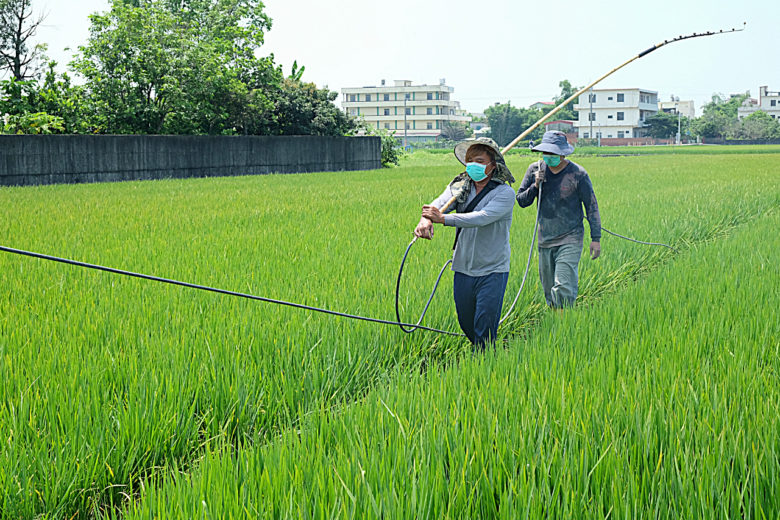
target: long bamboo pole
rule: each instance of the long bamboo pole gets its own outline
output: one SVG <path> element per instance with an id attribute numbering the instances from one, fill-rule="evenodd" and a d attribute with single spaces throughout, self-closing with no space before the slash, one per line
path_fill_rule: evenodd
<path id="1" fill-rule="evenodd" d="M 502 151 L 502 155 L 506 153 L 510 150 L 521 140 L 576 98 L 609 76 L 636 60 L 668 44 L 692 38 L 737 32 L 745 30 L 746 22 L 741 29 L 721 30 L 717 32 L 695 33 L 684 36 L 679 36 L 670 40 L 665 40 L 649 48 L 614 68 L 591 83 L 581 89 L 569 97 L 552 110 L 546 114 L 507 145 Z"/>
<path id="2" fill-rule="evenodd" d="M 616 67 L 581 89 L 569 97 L 552 110 L 546 114 L 518 136 L 501 151 L 502 155 L 507 153 L 510 150 L 520 141 L 538 127 L 545 121 L 561 110 L 568 104 L 582 94 L 617 71 L 636 60 L 668 44 L 688 39 L 744 31 L 746 26 L 746 21 L 741 29 L 737 29 L 733 28 L 729 30 L 710 31 L 703 33 L 695 33 L 688 35 L 682 35 L 672 39 L 661 42 L 645 50 Z M 440 210 L 442 213 L 446 212 L 457 199 L 459 194 L 455 194 Z"/>

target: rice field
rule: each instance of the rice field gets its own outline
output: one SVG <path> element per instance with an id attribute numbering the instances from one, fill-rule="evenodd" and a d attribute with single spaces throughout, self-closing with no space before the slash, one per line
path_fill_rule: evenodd
<path id="1" fill-rule="evenodd" d="M 496 352 L 474 357 L 465 340 L 353 321 L 2 254 L 0 268 L 0 518 L 190 517 L 568 517 L 777 517 L 780 428 L 777 409 L 778 331 L 777 209 L 780 204 L 777 154 L 743 154 L 575 159 L 591 173 L 605 226 L 619 233 L 675 245 L 677 254 L 604 236 L 602 259 L 581 261 L 581 305 L 562 316 L 547 314 L 534 268 Z M 452 157 L 417 153 L 393 170 L 0 189 L 0 244 L 165 277 L 392 320 L 395 276 L 422 204 L 435 197 L 458 170 Z M 403 317 L 414 322 L 451 247 L 453 230 L 438 229 L 435 241 L 415 244 L 403 279 Z M 518 290 L 534 213 L 516 208 L 512 232 L 513 264 L 506 299 Z M 450 276 L 445 276 L 424 325 L 457 331 Z M 519 181 L 530 159 L 513 155 L 508 162 Z"/>

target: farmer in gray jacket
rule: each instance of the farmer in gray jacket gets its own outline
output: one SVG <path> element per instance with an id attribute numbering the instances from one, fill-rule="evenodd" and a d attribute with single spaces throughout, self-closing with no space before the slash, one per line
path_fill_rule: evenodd
<path id="1" fill-rule="evenodd" d="M 531 165 L 528 169 L 515 198 L 521 207 L 529 207 L 539 193 L 540 183 L 542 187 L 539 215 L 538 242 L 540 277 L 547 304 L 554 308 L 573 306 L 578 293 L 578 266 L 582 252 L 584 239 L 583 210 L 584 206 L 590 229 L 590 256 L 595 260 L 600 254 L 601 221 L 597 202 L 589 176 L 581 166 L 565 158 L 575 150 L 568 142 L 564 133 L 549 130 L 544 135 L 541 143 L 531 150 L 543 153 L 542 160 Z"/>
<path id="2" fill-rule="evenodd" d="M 421 219 L 414 232 L 416 236 L 427 239 L 433 238 L 433 223 L 457 227 L 452 265 L 454 273 L 454 298 L 460 327 L 476 348 L 483 349 L 496 338 L 510 265 L 509 233 L 514 203 L 514 190 L 507 184 L 515 181 L 507 167 L 497 144 L 490 138 L 463 141 L 456 146 L 454 152 L 459 161 L 466 166 L 466 171 L 455 178 L 443 193 L 429 205 L 423 206 Z M 439 210 L 454 196 L 458 196 L 457 202 L 447 210 L 457 209 L 456 214 L 444 214 Z"/>

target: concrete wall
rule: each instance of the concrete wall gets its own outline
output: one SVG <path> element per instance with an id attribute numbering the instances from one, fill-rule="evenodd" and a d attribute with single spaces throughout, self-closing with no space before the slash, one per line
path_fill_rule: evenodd
<path id="1" fill-rule="evenodd" d="M 375 169 L 381 167 L 381 143 L 379 137 L 262 136 L 146 136 L 132 135 L 110 136 L 60 135 L 36 136 L 0 135 L 0 185 L 31 185 L 215 176 Z"/>

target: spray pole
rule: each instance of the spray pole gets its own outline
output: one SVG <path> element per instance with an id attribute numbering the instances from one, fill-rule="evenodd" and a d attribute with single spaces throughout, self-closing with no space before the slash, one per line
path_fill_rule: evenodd
<path id="1" fill-rule="evenodd" d="M 746 21 L 741 29 L 737 29 L 733 28 L 729 30 L 712 31 L 681 36 L 661 42 L 641 52 L 608 72 L 575 93 L 562 102 L 556 107 L 541 118 L 512 141 L 501 151 L 502 155 L 506 154 L 510 150 L 520 141 L 547 120 L 583 93 L 614 73 L 636 60 L 643 57 L 664 46 L 676 42 L 694 38 L 739 32 L 744 31 L 746 26 Z M 456 201 L 457 195 L 449 200 L 439 211 L 445 212 Z"/>
<path id="2" fill-rule="evenodd" d="M 502 150 L 502 155 L 509 151 L 520 141 L 553 115 L 565 107 L 569 103 L 606 78 L 634 61 L 668 44 L 688 39 L 700 37 L 744 31 L 747 23 L 743 23 L 743 28 L 739 29 L 721 30 L 717 32 L 712 31 L 703 33 L 694 33 L 690 35 L 679 36 L 670 40 L 665 40 L 649 48 L 614 68 L 591 83 L 578 91 L 565 100 L 518 136 Z"/>
<path id="3" fill-rule="evenodd" d="M 711 31 L 681 36 L 658 43 L 643 51 L 616 67 L 581 89 L 569 97 L 552 110 L 546 114 L 518 136 L 501 151 L 502 155 L 506 154 L 510 150 L 520 141 L 529 134 L 579 96 L 614 73 L 636 60 L 643 57 L 664 46 L 672 43 L 689 39 L 744 31 L 746 27 L 746 21 L 741 29 L 732 28 L 728 30 Z M 440 210 L 442 213 L 446 212 L 457 199 L 459 194 L 455 194 Z M 415 236 L 411 243 L 413 243 L 419 238 Z"/>

